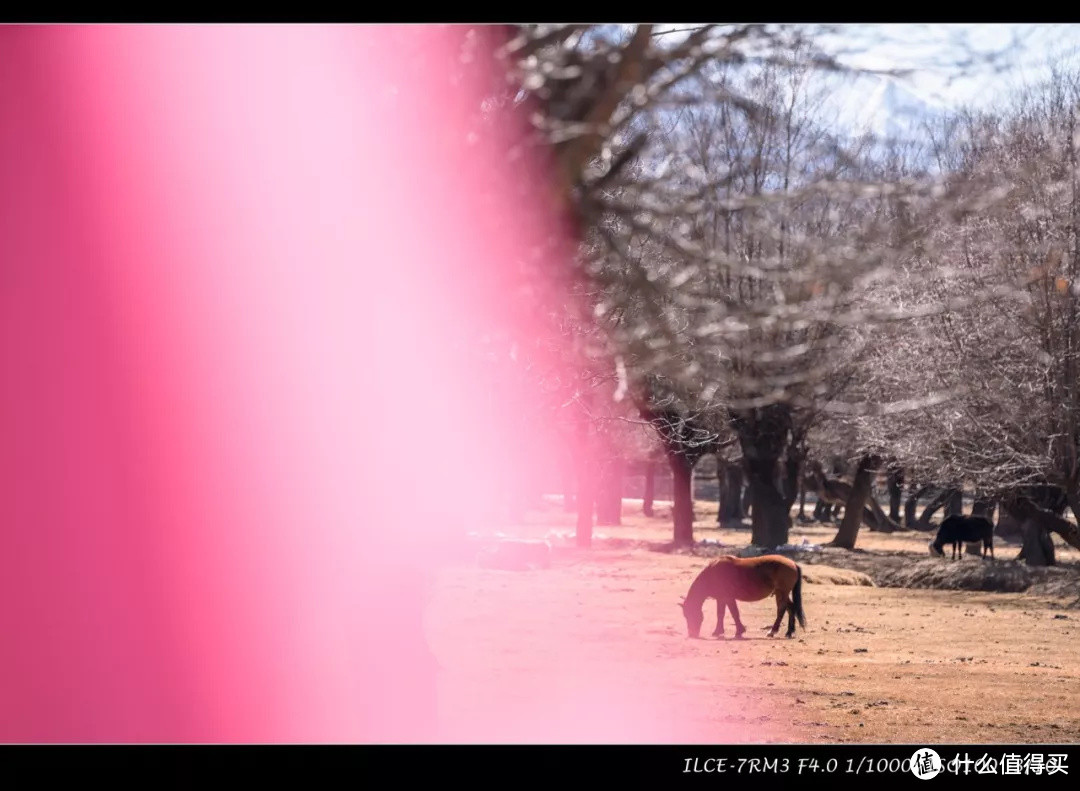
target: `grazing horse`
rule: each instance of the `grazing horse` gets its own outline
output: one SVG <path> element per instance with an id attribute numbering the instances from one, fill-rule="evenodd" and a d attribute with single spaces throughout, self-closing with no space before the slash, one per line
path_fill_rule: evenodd
<path id="1" fill-rule="evenodd" d="M 701 571 L 691 585 L 685 598 L 680 604 L 686 620 L 689 638 L 698 638 L 704 618 L 702 605 L 707 598 L 715 598 L 717 602 L 717 624 L 713 637 L 724 635 L 725 609 L 730 609 L 736 626 L 735 638 L 741 638 L 746 630 L 740 618 L 736 601 L 758 601 L 775 594 L 777 605 L 777 617 L 769 633 L 770 637 L 775 636 L 780 627 L 784 614 L 789 613 L 788 639 L 794 636 L 796 617 L 805 630 L 805 618 L 802 606 L 802 574 L 800 566 L 788 558 L 776 554 L 750 558 L 723 556 L 718 558 Z"/>
<path id="2" fill-rule="evenodd" d="M 953 552 L 952 558 L 956 560 L 958 551 L 962 554 L 962 547 L 965 542 L 982 541 L 981 557 L 985 558 L 988 549 L 992 560 L 994 558 L 993 547 L 993 537 L 994 527 L 992 522 L 984 517 L 972 516 L 953 515 L 946 518 L 942 523 L 934 540 L 930 545 L 930 552 L 944 558 L 944 544 L 952 544 Z"/>

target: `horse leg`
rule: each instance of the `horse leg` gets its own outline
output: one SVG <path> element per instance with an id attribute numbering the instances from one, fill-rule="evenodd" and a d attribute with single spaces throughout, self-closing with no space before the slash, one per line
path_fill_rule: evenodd
<path id="1" fill-rule="evenodd" d="M 745 632 L 746 628 L 741 621 L 735 599 L 731 599 L 727 604 L 728 609 L 732 612 L 733 617 L 736 627 L 736 631 L 735 635 L 736 639 L 740 639 Z"/>
<path id="2" fill-rule="evenodd" d="M 722 637 L 724 633 L 725 604 L 723 600 L 717 598 L 717 625 L 713 633 L 713 637 Z"/>
<path id="3" fill-rule="evenodd" d="M 796 624 L 796 608 L 793 598 L 788 598 L 792 595 L 789 593 L 784 595 L 788 603 L 787 608 L 789 618 L 788 625 L 788 629 L 786 633 L 787 638 L 793 638 L 795 634 Z"/>
<path id="4" fill-rule="evenodd" d="M 769 637 L 774 637 L 778 631 L 782 622 L 783 616 L 787 608 L 786 597 L 778 590 L 775 595 L 777 606 L 777 614 L 776 619 L 768 634 Z"/>

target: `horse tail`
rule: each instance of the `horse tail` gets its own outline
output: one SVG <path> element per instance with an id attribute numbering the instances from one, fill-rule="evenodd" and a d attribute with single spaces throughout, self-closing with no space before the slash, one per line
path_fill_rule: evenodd
<path id="1" fill-rule="evenodd" d="M 792 597 L 796 616 L 800 625 L 805 629 L 806 623 L 802 602 L 802 573 L 801 566 L 796 563 L 797 579 L 792 592 Z"/>

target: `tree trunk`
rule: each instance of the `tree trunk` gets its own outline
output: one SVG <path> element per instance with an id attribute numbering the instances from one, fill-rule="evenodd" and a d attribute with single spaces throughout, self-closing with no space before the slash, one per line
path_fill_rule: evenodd
<path id="1" fill-rule="evenodd" d="M 1040 508 L 1044 509 L 1060 517 L 1069 503 L 1069 495 L 1060 488 L 1055 486 L 1039 486 L 1033 488 L 1034 490 L 1030 498 L 1032 502 Z"/>
<path id="2" fill-rule="evenodd" d="M 746 518 L 752 516 L 753 500 L 751 489 L 748 480 L 745 485 L 740 487 L 741 496 L 739 500 L 741 513 L 741 518 Z"/>
<path id="3" fill-rule="evenodd" d="M 778 477 L 780 459 L 786 456 L 792 428 L 791 406 L 783 402 L 732 414 L 731 425 L 738 437 L 742 451 L 744 468 L 749 486 L 753 545 L 773 548 L 787 543 L 791 525 L 790 510 L 795 494 L 789 499 L 785 498 Z"/>
<path id="4" fill-rule="evenodd" d="M 623 469 L 623 460 L 618 458 L 609 459 L 601 466 L 600 480 L 597 495 L 597 525 L 608 526 L 617 526 L 621 524 Z"/>
<path id="5" fill-rule="evenodd" d="M 784 476 L 780 486 L 789 513 L 799 495 L 802 490 L 801 482 L 802 460 L 800 456 L 792 454 L 790 449 L 784 461 L 783 466 Z"/>
<path id="6" fill-rule="evenodd" d="M 751 505 L 752 545 L 771 548 L 787 544 L 791 525 L 790 507 L 778 485 L 776 474 L 778 459 L 744 459 Z"/>
<path id="7" fill-rule="evenodd" d="M 716 460 L 717 488 L 717 523 L 721 525 L 724 523 L 724 511 L 728 498 L 726 491 L 726 463 L 717 455 Z"/>
<path id="8" fill-rule="evenodd" d="M 837 534 L 830 545 L 848 549 L 854 549 L 859 529 L 863 520 L 863 511 L 870 496 L 874 473 L 880 462 L 875 456 L 864 456 L 859 463 L 853 483 L 850 497 L 844 508 L 844 516 Z"/>
<path id="9" fill-rule="evenodd" d="M 949 496 L 947 491 L 942 491 L 929 502 L 916 522 L 916 529 L 925 530 L 929 530 L 934 529 L 929 520 L 936 514 L 936 512 L 947 503 Z"/>
<path id="10" fill-rule="evenodd" d="M 744 475 L 739 464 L 723 462 L 723 478 L 720 497 L 720 510 L 718 516 L 718 523 L 727 526 L 741 526 L 744 513 L 743 504 L 743 487 Z"/>
<path id="11" fill-rule="evenodd" d="M 806 489 L 805 484 L 800 484 L 799 491 L 799 504 L 798 521 L 804 523 L 809 521 L 805 514 Z"/>
<path id="12" fill-rule="evenodd" d="M 653 505 L 655 492 L 655 462 L 650 459 L 645 463 L 644 480 L 643 513 L 647 517 L 653 517 L 654 513 Z"/>
<path id="13" fill-rule="evenodd" d="M 592 430 L 584 420 L 580 432 L 576 458 L 577 486 L 577 506 L 576 543 L 578 547 L 587 548 L 591 546 L 596 492 L 596 467 L 590 434 Z"/>
<path id="14" fill-rule="evenodd" d="M 1023 525 L 1022 521 L 1012 514 L 1008 512 L 1005 508 L 1001 508 L 995 531 L 995 535 L 1007 540 L 1022 541 L 1023 537 Z"/>
<path id="15" fill-rule="evenodd" d="M 868 505 L 863 512 L 863 520 L 867 527 L 874 531 L 890 533 L 899 530 L 903 529 L 901 525 L 892 521 L 884 511 L 879 506 L 871 493 L 867 498 Z"/>
<path id="16" fill-rule="evenodd" d="M 934 514 L 948 502 L 950 494 L 949 490 L 943 489 L 927 504 L 922 513 L 913 523 L 907 526 L 920 531 L 928 531 L 935 528 L 930 521 Z"/>
<path id="17" fill-rule="evenodd" d="M 953 489 L 948 491 L 945 507 L 945 516 L 963 515 L 963 493 L 961 489 Z"/>
<path id="18" fill-rule="evenodd" d="M 1024 521 L 1021 527 L 1023 539 L 1021 551 L 1017 559 L 1022 560 L 1029 566 L 1051 566 L 1056 564 L 1055 552 L 1052 540 L 1048 532 L 1040 525 L 1036 519 L 1032 518 Z"/>
<path id="19" fill-rule="evenodd" d="M 1051 543 L 1048 551 L 1045 540 L 1037 533 L 1054 531 L 1073 547 L 1080 548 L 1080 527 L 1052 511 L 1040 507 L 1026 498 L 1020 497 L 1002 503 L 1002 508 L 1008 510 L 1023 526 L 1024 543 L 1021 554 L 1025 561 L 1034 566 L 1044 561 L 1053 562 L 1053 548 Z M 1055 498 L 1052 504 L 1056 507 L 1065 497 L 1064 493 L 1061 498 Z M 1075 497 L 1069 496 L 1070 505 Z"/>
<path id="20" fill-rule="evenodd" d="M 730 480 L 734 485 L 730 506 L 730 512 L 734 520 L 740 523 L 749 517 L 749 491 L 743 467 L 741 463 L 730 465 L 731 472 L 729 472 Z"/>
<path id="21" fill-rule="evenodd" d="M 1076 516 L 1080 507 L 1080 493 L 1071 487 L 1063 492 L 1065 504 L 1057 514 L 1062 515 L 1066 507 L 1070 509 L 1078 520 Z M 1069 534 L 1059 532 L 1065 540 L 1073 546 L 1080 548 L 1080 530 L 1073 522 L 1066 520 L 1063 516 L 1059 516 L 1060 524 L 1068 526 L 1067 530 L 1072 532 Z"/>
<path id="22" fill-rule="evenodd" d="M 693 468 L 702 455 L 701 446 L 691 442 L 689 438 L 694 427 L 692 422 L 669 411 L 655 411 L 643 406 L 641 416 L 650 421 L 657 430 L 665 449 L 665 454 L 672 473 L 672 484 L 674 543 L 678 546 L 688 546 L 693 544 L 694 503 L 693 478 Z"/>
<path id="23" fill-rule="evenodd" d="M 914 528 L 917 521 L 917 512 L 918 502 L 920 498 L 933 488 L 931 485 L 925 485 L 918 488 L 909 496 L 904 505 L 904 525 L 909 528 Z"/>
<path id="24" fill-rule="evenodd" d="M 577 506 L 576 537 L 576 544 L 580 547 L 587 548 L 591 546 L 595 499 L 594 494 L 593 473 L 589 471 L 579 470 Z"/>
<path id="25" fill-rule="evenodd" d="M 694 518 L 692 492 L 692 479 L 693 463 L 681 454 L 670 453 L 668 459 L 673 477 L 673 503 L 674 543 L 678 546 L 692 546 L 694 542 L 693 531 Z"/>
<path id="26" fill-rule="evenodd" d="M 888 476 L 888 489 L 890 500 L 890 505 L 889 516 L 891 520 L 899 524 L 901 517 L 900 510 L 904 484 L 904 474 L 902 469 L 893 469 Z"/>
<path id="27" fill-rule="evenodd" d="M 981 516 L 991 521 L 993 521 L 997 503 L 995 499 L 983 497 L 976 495 L 973 504 L 971 516 Z"/>

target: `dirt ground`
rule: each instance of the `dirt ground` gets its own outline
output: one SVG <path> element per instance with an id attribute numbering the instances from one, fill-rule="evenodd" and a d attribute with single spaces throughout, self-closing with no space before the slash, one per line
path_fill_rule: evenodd
<path id="1" fill-rule="evenodd" d="M 1080 741 L 1080 611 L 1061 598 L 1014 593 L 916 589 L 859 585 L 857 576 L 807 564 L 804 604 L 809 626 L 792 640 L 764 636 L 776 613 L 773 601 L 739 604 L 748 639 L 735 641 L 729 612 L 726 639 L 688 640 L 677 603 L 708 558 L 659 551 L 645 543 L 669 540 L 671 531 L 662 509 L 653 520 L 640 515 L 640 502 L 626 501 L 623 527 L 596 527 L 594 548 L 585 552 L 572 547 L 573 518 L 554 503 L 506 535 L 548 538 L 554 548 L 551 568 L 520 571 L 491 570 L 464 560 L 441 573 L 427 616 L 428 639 L 441 667 L 440 706 L 448 741 L 480 742 L 907 743 L 1074 743 Z M 912 562 L 928 559 L 925 533 L 878 534 L 862 530 L 858 546 L 869 554 L 911 552 Z M 717 530 L 707 504 L 699 504 L 696 538 L 736 546 L 749 544 L 749 530 Z M 790 543 L 817 545 L 832 539 L 836 527 L 796 525 Z M 1019 547 L 998 545 L 996 562 L 1010 562 Z M 711 634 L 716 610 L 709 601 L 703 634 Z M 1076 563 L 1076 552 L 1059 547 L 1059 562 Z M 958 563 L 983 563 L 974 557 Z"/>

